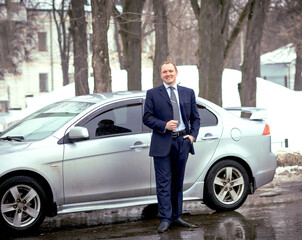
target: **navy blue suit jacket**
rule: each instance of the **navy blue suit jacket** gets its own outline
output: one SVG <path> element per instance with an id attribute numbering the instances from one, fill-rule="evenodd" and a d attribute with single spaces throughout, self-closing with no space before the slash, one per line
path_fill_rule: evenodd
<path id="1" fill-rule="evenodd" d="M 149 90 L 147 92 L 144 111 L 143 122 L 144 124 L 153 130 L 151 141 L 150 152 L 150 156 L 155 157 L 161 157 L 166 156 L 169 154 L 172 142 L 172 132 L 165 129 L 166 123 L 171 120 L 173 120 L 173 110 L 171 102 L 165 86 L 163 85 Z M 195 95 L 193 90 L 185 87 L 177 86 L 178 91 L 180 108 L 182 116 L 183 121 L 185 125 L 187 134 L 192 135 L 196 140 L 200 126 L 200 119 L 196 103 Z M 190 153 L 194 154 L 193 144 L 191 144 Z"/>

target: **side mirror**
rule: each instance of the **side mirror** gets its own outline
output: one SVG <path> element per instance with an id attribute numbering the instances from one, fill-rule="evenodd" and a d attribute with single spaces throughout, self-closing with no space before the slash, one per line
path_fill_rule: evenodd
<path id="1" fill-rule="evenodd" d="M 68 135 L 68 139 L 73 142 L 78 141 L 86 140 L 89 139 L 89 133 L 87 129 L 88 128 L 80 127 L 72 127 Z"/>

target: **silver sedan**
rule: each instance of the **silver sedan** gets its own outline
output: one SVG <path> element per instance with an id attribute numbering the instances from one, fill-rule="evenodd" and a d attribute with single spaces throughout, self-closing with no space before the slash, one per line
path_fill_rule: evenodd
<path id="1" fill-rule="evenodd" d="M 54 216 L 58 214 L 142 205 L 156 204 L 155 174 L 152 159 L 149 155 L 149 145 L 152 132 L 142 122 L 145 92 L 118 92 L 81 96 L 49 105 L 15 124 L 0 134 L 0 198 L 1 204 L 0 225 L 16 232 L 27 231 L 39 226 L 46 216 Z M 276 167 L 276 157 L 271 151 L 271 138 L 268 126 L 257 109 L 247 109 L 253 113 L 250 119 L 243 119 L 204 99 L 196 98 L 201 121 L 199 135 L 195 145 L 195 155 L 189 155 L 184 182 L 184 200 L 201 200 L 209 207 L 218 211 L 227 211 L 236 209 L 242 205 L 248 196 L 258 188 L 272 181 Z"/>

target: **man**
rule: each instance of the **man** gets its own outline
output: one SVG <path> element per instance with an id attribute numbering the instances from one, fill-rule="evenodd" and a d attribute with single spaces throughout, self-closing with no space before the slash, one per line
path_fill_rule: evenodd
<path id="1" fill-rule="evenodd" d="M 193 143 L 197 137 L 200 125 L 200 120 L 196 103 L 194 91 L 191 89 L 179 86 L 175 83 L 178 73 L 176 66 L 173 62 L 167 61 L 162 64 L 160 73 L 164 84 L 147 91 L 143 120 L 144 124 L 153 130 L 150 149 L 150 156 L 154 157 L 154 161 L 156 180 L 156 187 L 160 219 L 160 223 L 157 230 L 160 233 L 167 231 L 172 224 L 186 227 L 190 227 L 194 226 L 181 219 L 183 200 L 183 183 L 186 164 L 189 152 L 194 154 Z"/>

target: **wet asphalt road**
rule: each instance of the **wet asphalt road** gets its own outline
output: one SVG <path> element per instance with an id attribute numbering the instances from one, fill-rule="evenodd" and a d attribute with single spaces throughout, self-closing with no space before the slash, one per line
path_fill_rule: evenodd
<path id="1" fill-rule="evenodd" d="M 189 229 L 185 228 L 175 227 L 162 234 L 158 234 L 156 230 L 159 220 L 155 217 L 148 219 L 142 219 L 141 214 L 144 207 L 119 209 L 111 211 L 107 210 L 87 213 L 70 214 L 53 218 L 47 218 L 37 232 L 29 234 L 28 236 L 13 236 L 5 234 L 1 231 L 0 238 L 2 240 L 6 239 L 31 240 L 43 239 L 48 240 L 85 240 L 108 239 L 131 239 L 135 240 L 148 239 L 186 239 L 190 240 L 197 239 L 203 240 L 204 239 L 226 239 L 230 240 L 241 239 L 265 239 L 269 240 L 280 239 L 293 240 L 302 239 L 302 181 L 298 178 L 284 177 L 284 179 L 276 179 L 270 184 L 257 190 L 255 194 L 249 196 L 245 204 L 236 211 L 231 212 L 219 213 L 214 212 L 198 202 L 190 202 L 185 204 L 183 219 L 196 225 L 196 228 Z"/>

